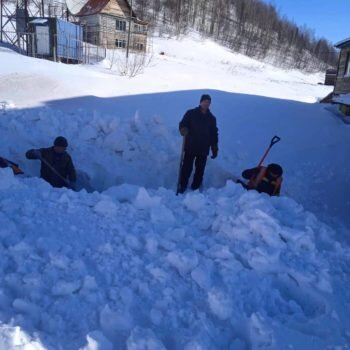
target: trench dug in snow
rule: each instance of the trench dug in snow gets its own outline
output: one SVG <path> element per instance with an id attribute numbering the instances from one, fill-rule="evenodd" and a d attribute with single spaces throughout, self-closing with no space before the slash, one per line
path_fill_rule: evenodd
<path id="1" fill-rule="evenodd" d="M 84 112 L 78 113 L 71 117 L 57 111 L 50 110 L 50 113 L 41 112 L 38 116 L 28 116 L 25 122 L 16 112 L 10 114 L 9 123 L 6 127 L 17 134 L 16 139 L 20 137 L 23 141 L 23 150 L 20 154 L 17 150 L 16 159 L 20 162 L 26 173 L 32 176 L 39 176 L 39 162 L 25 160 L 23 156 L 27 148 L 49 147 L 56 135 L 63 135 L 70 141 L 68 150 L 72 157 L 78 173 L 77 190 L 85 189 L 89 192 L 96 191 L 101 192 L 111 187 L 120 185 L 125 183 L 154 189 L 162 187 L 175 190 L 179 168 L 182 141 L 177 129 L 168 127 L 161 119 L 156 117 L 144 119 L 136 115 L 128 119 L 121 119 L 111 116 Z M 216 187 L 222 187 L 230 177 L 228 173 L 221 169 L 217 162 L 211 161 L 209 157 L 204 184 L 205 188 Z M 27 127 L 35 131 L 35 135 L 28 133 L 24 128 Z"/>
<path id="2" fill-rule="evenodd" d="M 23 159 L 26 149 L 48 146 L 57 135 L 65 135 L 70 143 L 69 149 L 80 175 L 80 186 L 103 193 L 76 192 L 53 188 L 37 178 L 15 178 L 9 169 L 0 170 L 0 223 L 1 251 L 4 263 L 0 267 L 0 277 L 4 282 L 1 290 L 2 322 L 14 324 L 29 334 L 39 330 L 46 348 L 91 349 L 90 343 L 106 344 L 106 349 L 120 348 L 139 349 L 147 342 L 158 345 L 154 349 L 283 349 L 300 339 L 321 348 L 325 345 L 344 344 L 347 324 L 341 308 L 332 305 L 333 287 L 332 274 L 346 254 L 334 239 L 334 231 L 288 197 L 273 198 L 244 190 L 232 182 L 226 183 L 227 175 L 216 162 L 208 162 L 204 193 L 190 192 L 178 197 L 174 195 L 181 143 L 176 128 L 168 128 L 158 117 L 145 120 L 137 116 L 127 120 L 81 112 L 66 120 L 66 115 L 51 111 L 36 115 L 14 111 L 2 117 L 4 144 L 11 145 L 12 139 L 21 140 L 20 144 L 8 149 L 28 174 L 38 175 L 39 163 Z"/>

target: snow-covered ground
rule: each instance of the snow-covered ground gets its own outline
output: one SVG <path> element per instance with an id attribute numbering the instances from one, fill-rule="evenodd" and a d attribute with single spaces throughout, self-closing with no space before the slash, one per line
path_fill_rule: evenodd
<path id="1" fill-rule="evenodd" d="M 339 103 L 343 104 L 350 105 L 350 93 L 346 94 L 343 94 L 333 98 L 333 101 Z"/>
<path id="2" fill-rule="evenodd" d="M 324 76 L 320 74 L 306 75 L 297 71 L 285 71 L 238 54 L 233 54 L 227 49 L 218 45 L 211 41 L 197 38 L 185 38 L 180 41 L 164 39 L 154 39 L 152 46 L 152 58 L 145 74 L 140 75 L 133 79 L 125 77 L 116 77 L 115 69 L 109 70 L 110 64 L 107 60 L 96 67 L 84 67 L 70 66 L 43 61 L 34 63 L 32 58 L 21 57 L 0 47 L 1 60 L 0 73 L 0 95 L 2 100 L 9 100 L 19 107 L 37 106 L 49 100 L 70 98 L 76 96 L 91 95 L 101 97 L 108 97 L 199 89 L 211 89 L 299 101 L 314 102 L 320 97 L 324 97 L 330 91 L 329 87 L 319 86 L 318 83 L 324 81 Z M 112 52 L 107 56 L 112 58 Z M 166 55 L 159 55 L 162 51 Z"/>
<path id="3" fill-rule="evenodd" d="M 158 39 L 154 41 L 154 58 L 142 75 L 132 79 L 118 76 L 105 61 L 97 66 L 69 66 L 23 57 L 0 47 L 0 154 L 18 162 L 29 177 L 15 177 L 7 169 L 0 171 L 0 349 L 150 349 L 245 349 L 349 349 L 350 339 L 349 245 L 350 167 L 347 161 L 350 128 L 316 101 L 330 92 L 329 88 L 317 84 L 324 76 L 283 70 L 234 54 L 214 43 L 186 38 L 181 41 Z M 191 192 L 179 197 L 174 196 L 181 142 L 176 126 L 186 110 L 197 105 L 200 95 L 205 92 L 212 94 L 212 110 L 218 121 L 220 141 L 219 159 L 208 162 L 203 193 Z M 25 160 L 24 153 L 29 148 L 50 146 L 56 135 L 65 135 L 70 143 L 69 150 L 79 172 L 81 192 L 53 188 L 36 177 L 40 171 L 38 162 Z M 245 191 L 230 180 L 245 168 L 256 165 L 274 134 L 283 139 L 271 152 L 267 161 L 279 162 L 285 170 L 283 197 L 274 198 Z"/>

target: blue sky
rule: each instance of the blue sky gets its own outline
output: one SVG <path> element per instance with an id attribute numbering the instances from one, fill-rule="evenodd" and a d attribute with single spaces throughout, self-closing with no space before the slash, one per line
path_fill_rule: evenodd
<path id="1" fill-rule="evenodd" d="M 299 25 L 307 25 L 309 28 L 314 29 L 317 37 L 324 37 L 333 43 L 337 42 L 350 37 L 350 0 L 335 0 L 331 1 L 327 0 L 263 0 L 266 2 L 275 4 L 282 15 L 285 15 Z"/>

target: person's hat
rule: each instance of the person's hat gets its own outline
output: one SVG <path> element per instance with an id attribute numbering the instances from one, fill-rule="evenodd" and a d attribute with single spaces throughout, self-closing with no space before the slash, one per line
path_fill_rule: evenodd
<path id="1" fill-rule="evenodd" d="M 204 102 L 203 101 L 207 100 L 211 101 L 211 99 L 210 95 L 206 94 L 203 94 L 201 97 L 200 102 Z"/>
<path id="2" fill-rule="evenodd" d="M 66 138 L 62 136 L 58 136 L 55 140 L 54 142 L 54 146 L 59 147 L 63 147 L 67 148 L 68 147 L 68 143 Z"/>
<path id="3" fill-rule="evenodd" d="M 278 164 L 276 164 L 272 163 L 268 165 L 267 170 L 269 172 L 273 173 L 273 174 L 278 176 L 282 176 L 283 172 L 283 171 L 282 167 Z"/>

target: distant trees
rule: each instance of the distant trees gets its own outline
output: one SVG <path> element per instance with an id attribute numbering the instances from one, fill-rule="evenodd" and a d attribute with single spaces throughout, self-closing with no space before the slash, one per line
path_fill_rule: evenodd
<path id="1" fill-rule="evenodd" d="M 312 31 L 305 27 L 299 27 L 294 23 L 279 14 L 273 5 L 264 3 L 260 0 L 134 0 L 136 4 L 136 10 L 139 16 L 159 25 L 161 32 L 176 35 L 186 33 L 191 27 L 206 36 L 212 38 L 235 51 L 243 53 L 251 57 L 263 60 L 286 67 L 314 71 L 336 66 L 338 57 L 337 52 L 325 38 L 318 39 Z"/>

